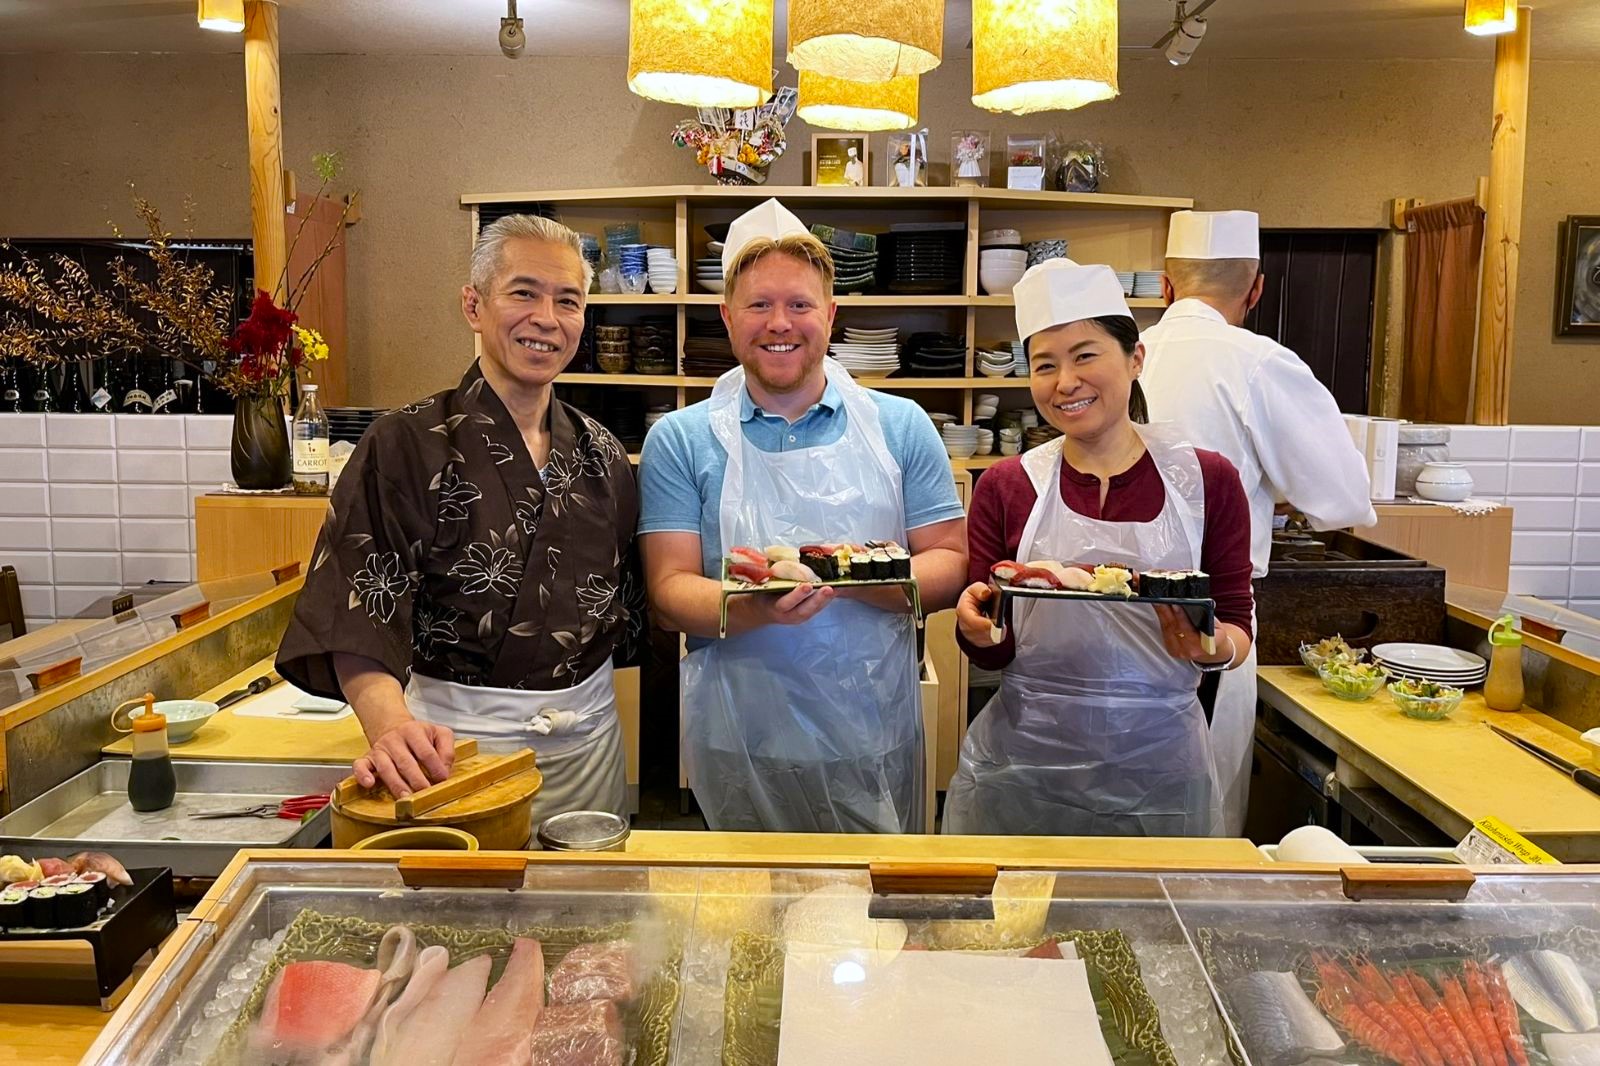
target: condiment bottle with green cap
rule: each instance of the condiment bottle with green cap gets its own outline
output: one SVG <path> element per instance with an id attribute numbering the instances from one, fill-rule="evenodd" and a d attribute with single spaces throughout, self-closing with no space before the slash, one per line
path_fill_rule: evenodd
<path id="1" fill-rule="evenodd" d="M 146 693 L 144 713 L 130 718 L 133 748 L 127 788 L 130 804 L 135 811 L 145 812 L 162 810 L 171 806 L 175 799 L 176 787 L 174 768 L 170 757 L 166 717 L 153 711 L 153 694 Z"/>
<path id="2" fill-rule="evenodd" d="M 1485 701 L 1490 708 L 1502 711 L 1518 711 L 1522 709 L 1525 694 L 1522 669 L 1523 635 L 1515 629 L 1516 618 L 1508 613 L 1496 621 L 1490 628 L 1491 661 L 1484 689 Z"/>

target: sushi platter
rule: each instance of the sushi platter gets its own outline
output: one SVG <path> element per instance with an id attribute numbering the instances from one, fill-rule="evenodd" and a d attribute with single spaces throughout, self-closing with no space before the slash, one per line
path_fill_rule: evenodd
<path id="1" fill-rule="evenodd" d="M 1152 571 L 1137 573 L 1118 566 L 1034 562 L 1023 564 L 1007 560 L 991 566 L 991 583 L 999 594 L 989 600 L 990 616 L 997 632 L 1003 628 L 1011 601 L 1016 598 L 1085 601 L 1152 605 L 1165 604 L 1182 608 L 1201 636 L 1206 653 L 1214 653 L 1216 625 L 1215 602 L 1210 596 L 1209 576 L 1199 571 Z"/>
<path id="2" fill-rule="evenodd" d="M 733 596 L 763 593 L 786 593 L 801 586 L 847 588 L 899 587 L 904 590 L 918 629 L 924 624 L 918 583 L 911 574 L 911 554 L 892 541 L 870 541 L 864 545 L 840 543 L 791 547 L 778 545 L 760 549 L 736 546 L 723 560 L 719 637 L 727 636 L 729 601 Z"/>

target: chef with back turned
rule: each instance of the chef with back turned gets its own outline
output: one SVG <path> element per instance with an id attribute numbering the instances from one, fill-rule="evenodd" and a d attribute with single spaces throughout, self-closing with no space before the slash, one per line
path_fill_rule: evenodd
<path id="1" fill-rule="evenodd" d="M 1254 211 L 1175 211 L 1170 220 L 1163 291 L 1169 306 L 1160 321 L 1142 334 L 1146 357 L 1143 381 L 1151 420 L 1176 424 L 1194 445 L 1219 452 L 1235 465 L 1250 502 L 1252 572 L 1257 578 L 1267 573 L 1275 507 L 1281 502 L 1304 514 L 1319 531 L 1375 524 L 1365 459 L 1354 446 L 1334 398 L 1293 351 L 1242 326 L 1263 294 L 1258 217 Z M 1211 729 L 1227 835 L 1241 836 L 1247 807 L 1256 699 L 1256 655 L 1253 647 L 1246 663 L 1219 678 Z"/>
<path id="2" fill-rule="evenodd" d="M 384 415 L 364 434 L 338 483 L 276 663 L 283 676 L 304 690 L 349 701 L 371 745 L 353 767 L 357 783 L 403 797 L 448 777 L 457 736 L 475 738 L 483 751 L 534 748 L 544 783 L 534 802 L 534 821 L 579 808 L 625 813 L 625 768 L 612 665 L 639 649 L 645 622 L 633 543 L 637 492 L 626 452 L 609 430 L 554 395 L 552 383 L 578 349 L 591 273 L 576 232 L 536 215 L 511 215 L 484 227 L 471 254 L 470 279 L 460 292 L 463 315 L 481 342 L 481 354 L 455 386 Z"/>
<path id="3" fill-rule="evenodd" d="M 722 558 L 733 548 L 893 540 L 908 550 L 926 611 L 953 604 L 966 571 L 965 518 L 944 446 L 926 412 L 911 400 L 860 386 L 827 353 L 835 310 L 832 256 L 793 214 L 774 198 L 753 208 L 732 223 L 724 246 L 724 323 L 740 366 L 720 377 L 709 399 L 672 413 L 651 428 L 640 461 L 640 543 L 652 607 L 662 625 L 687 634 L 690 650 L 680 666 L 684 759 L 693 792 L 712 830 L 807 832 L 910 832 L 922 828 L 923 748 L 915 624 L 902 589 L 855 589 L 803 584 L 786 594 L 733 596 L 728 606 L 728 637 L 718 640 Z"/>

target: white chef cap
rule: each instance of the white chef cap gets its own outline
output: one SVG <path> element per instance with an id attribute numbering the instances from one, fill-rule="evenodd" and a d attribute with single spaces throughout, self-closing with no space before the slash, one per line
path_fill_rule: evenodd
<path id="1" fill-rule="evenodd" d="M 1170 217 L 1166 257 L 1177 259 L 1259 259 L 1259 218 L 1256 212 L 1239 210 L 1209 212 L 1184 210 L 1175 212 Z"/>
<path id="2" fill-rule="evenodd" d="M 798 217 L 781 204 L 775 197 L 765 201 L 741 215 L 730 225 L 722 253 L 722 266 L 724 278 L 731 274 L 734 263 L 744 248 L 754 240 L 765 238 L 777 241 L 789 236 L 808 234 L 808 230 Z"/>
<path id="3" fill-rule="evenodd" d="M 1019 337 L 1024 340 L 1036 333 L 1062 324 L 1108 316 L 1132 317 L 1120 282 L 1112 268 L 1104 265 L 1080 265 L 1065 257 L 1046 261 L 1029 268 L 1015 286 L 1013 292 Z"/>

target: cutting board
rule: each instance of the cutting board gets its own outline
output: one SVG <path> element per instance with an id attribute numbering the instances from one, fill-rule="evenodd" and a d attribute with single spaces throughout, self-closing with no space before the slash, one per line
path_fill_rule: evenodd
<path id="1" fill-rule="evenodd" d="M 1102 1036 L 1083 960 L 1030 959 L 949 951 L 791 950 L 786 953 L 778 1066 L 837 1066 L 842 1062 L 861 1062 L 887 1066 L 970 1066 L 974 1063 L 1004 1063 L 1008 1066 L 1053 1066 L 1063 1061 L 1063 1048 L 1071 1048 L 1073 1066 L 1111 1066 L 1112 1060 Z"/>
<path id="2" fill-rule="evenodd" d="M 288 682 L 281 682 L 266 691 L 233 704 L 230 708 L 236 716 L 292 719 L 298 722 L 317 723 L 335 722 L 351 716 L 354 710 L 346 703 L 338 712 L 297 712 L 291 705 L 302 698 L 315 698 Z"/>

